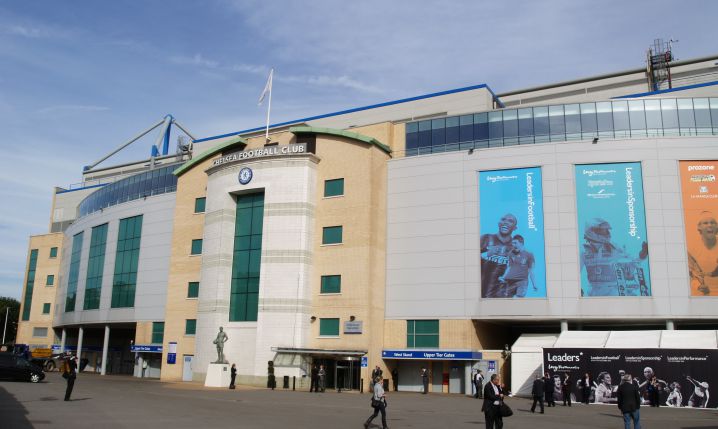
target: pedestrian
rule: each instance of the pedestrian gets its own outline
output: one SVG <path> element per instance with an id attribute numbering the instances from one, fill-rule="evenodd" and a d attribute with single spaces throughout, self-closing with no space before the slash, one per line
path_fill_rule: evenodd
<path id="1" fill-rule="evenodd" d="M 310 393 L 313 392 L 318 392 L 318 369 L 316 364 L 314 364 L 311 369 L 310 376 Z"/>
<path id="2" fill-rule="evenodd" d="M 65 360 L 63 364 L 63 372 L 62 377 L 66 379 L 67 381 L 66 393 L 65 394 L 64 401 L 69 401 L 74 387 L 74 383 L 76 378 L 77 366 L 77 359 L 75 356 L 69 355 Z"/>
<path id="3" fill-rule="evenodd" d="M 423 390 L 422 394 L 427 394 L 428 392 L 429 378 L 429 374 L 428 370 L 424 367 L 422 367 L 420 373 L 422 380 L 423 386 Z"/>
<path id="4" fill-rule="evenodd" d="M 476 391 L 474 397 L 477 398 L 483 398 L 483 385 L 484 377 L 482 372 L 483 371 L 479 369 L 475 374 L 474 378 L 474 382 Z"/>
<path id="5" fill-rule="evenodd" d="M 373 390 L 373 381 L 376 380 L 377 377 L 382 375 L 382 372 L 379 366 L 378 365 L 372 370 L 371 375 L 370 392 L 374 391 Z"/>
<path id="6" fill-rule="evenodd" d="M 319 372 L 318 370 L 319 384 L 319 389 L 321 389 L 321 393 L 325 391 L 325 382 L 326 372 L 324 368 L 324 365 L 320 365 Z"/>
<path id="7" fill-rule="evenodd" d="M 500 378 L 498 374 L 492 374 L 490 378 L 490 382 L 484 386 L 482 411 L 484 412 L 485 416 L 486 429 L 502 429 L 503 425 L 502 417 L 500 411 L 500 406 L 504 396 L 503 391 L 500 385 Z"/>
<path id="8" fill-rule="evenodd" d="M 545 396 L 545 400 L 548 407 L 555 407 L 555 401 L 554 397 L 555 387 L 555 379 L 550 376 L 548 372 L 545 372 L 544 380 Z"/>
<path id="9" fill-rule="evenodd" d="M 399 375 L 398 368 L 394 367 L 391 372 L 393 387 L 394 385 L 394 391 L 398 391 L 399 379 Z"/>
<path id="10" fill-rule="evenodd" d="M 536 374 L 532 389 L 533 403 L 531 409 L 532 414 L 535 412 L 536 404 L 538 402 L 540 406 L 540 413 L 544 415 L 544 405 L 545 385 L 543 380 L 540 375 L 541 374 Z"/>
<path id="11" fill-rule="evenodd" d="M 634 429 L 640 429 L 640 414 L 639 412 L 641 400 L 638 387 L 632 382 L 632 378 L 630 374 L 625 374 L 622 379 L 622 381 L 617 390 L 617 404 L 623 415 L 625 429 L 631 429 L 631 421 L 633 421 Z"/>
<path id="12" fill-rule="evenodd" d="M 235 389 L 235 383 L 237 370 L 236 369 L 236 364 L 233 363 L 231 367 L 231 381 L 229 387 L 229 389 Z"/>
<path id="13" fill-rule="evenodd" d="M 386 421 L 386 397 L 383 386 L 383 379 L 381 375 L 374 380 L 373 394 L 371 402 L 371 405 L 374 410 L 372 415 L 367 420 L 364 424 L 364 428 L 368 429 L 373 419 L 381 412 L 382 424 L 382 429 L 388 429 Z"/>
<path id="14" fill-rule="evenodd" d="M 582 394 L 582 402 L 585 404 L 589 404 L 590 397 L 593 384 L 593 381 L 589 372 L 586 372 L 583 378 L 579 382 L 579 386 L 581 390 Z"/>
<path id="15" fill-rule="evenodd" d="M 563 405 L 571 407 L 571 385 L 572 381 L 570 378 L 570 374 L 566 373 L 561 385 L 562 396 L 563 400 Z"/>

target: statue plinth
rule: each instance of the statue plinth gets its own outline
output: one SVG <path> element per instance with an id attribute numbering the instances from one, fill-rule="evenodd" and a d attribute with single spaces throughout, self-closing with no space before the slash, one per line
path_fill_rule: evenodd
<path id="1" fill-rule="evenodd" d="M 230 383 L 230 365 L 223 363 L 210 363 L 207 370 L 206 374 L 205 385 L 207 387 L 228 387 Z"/>

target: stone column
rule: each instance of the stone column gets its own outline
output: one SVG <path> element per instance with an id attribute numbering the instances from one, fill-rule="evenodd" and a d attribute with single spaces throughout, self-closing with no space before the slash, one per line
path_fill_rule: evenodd
<path id="1" fill-rule="evenodd" d="M 104 336 L 103 345 L 101 369 L 101 375 L 106 375 L 106 371 L 109 340 L 110 333 L 110 329 L 109 325 L 105 325 L 105 329 Z"/>

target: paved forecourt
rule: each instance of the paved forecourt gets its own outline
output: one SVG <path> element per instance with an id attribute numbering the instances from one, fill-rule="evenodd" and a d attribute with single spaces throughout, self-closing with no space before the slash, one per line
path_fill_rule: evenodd
<path id="1" fill-rule="evenodd" d="M 205 388 L 195 383 L 169 383 L 114 376 L 101 377 L 93 374 L 79 374 L 70 403 L 62 401 L 66 384 L 58 373 L 48 373 L 45 381 L 39 384 L 0 382 L 0 427 L 9 429 L 42 428 L 151 428 L 160 427 L 183 428 L 337 428 L 360 427 L 371 412 L 369 394 L 329 391 L 317 394 L 313 393 L 240 387 L 236 390 Z M 480 411 L 481 400 L 455 395 L 421 395 L 416 393 L 388 392 L 388 423 L 391 428 L 478 428 L 484 425 L 483 415 Z M 505 427 L 547 429 L 620 428 L 623 424 L 617 408 L 611 405 L 599 405 L 547 408 L 545 415 L 529 413 L 530 401 L 511 397 L 508 402 L 515 411 L 515 415 L 505 420 Z M 652 429 L 701 428 L 718 428 L 718 411 L 662 408 L 641 408 L 643 427 Z M 378 416 L 373 427 L 382 427 Z"/>

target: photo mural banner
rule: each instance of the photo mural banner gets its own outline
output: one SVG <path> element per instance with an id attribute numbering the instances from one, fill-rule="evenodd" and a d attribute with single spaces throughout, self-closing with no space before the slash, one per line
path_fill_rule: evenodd
<path id="1" fill-rule="evenodd" d="M 612 349 L 544 348 L 543 353 L 544 371 L 557 382 L 554 394 L 555 401 L 562 401 L 561 385 L 566 382 L 573 400 L 582 401 L 585 394 L 589 395 L 589 403 L 617 404 L 616 391 L 624 374 L 630 374 L 640 391 L 642 404 L 648 405 L 657 400 L 661 406 L 704 408 L 718 408 L 718 397 L 710 396 L 710 388 L 718 385 L 718 371 L 714 370 L 718 362 L 718 350 L 652 349 Z M 580 384 L 586 373 L 590 374 L 591 383 L 588 389 L 584 389 Z"/>
<path id="2" fill-rule="evenodd" d="M 643 192 L 641 163 L 595 164 L 576 165 L 575 173 L 581 274 L 581 296 L 651 296 L 651 290 Z"/>
<path id="3" fill-rule="evenodd" d="M 718 296 L 718 245 L 716 238 L 718 227 L 716 216 L 718 212 L 718 185 L 716 181 L 718 161 L 680 161 L 679 166 L 681 178 L 686 239 L 690 280 L 691 296 Z"/>
<path id="4" fill-rule="evenodd" d="M 479 192 L 481 272 L 481 298 L 527 298 L 546 297 L 542 180 L 541 169 L 537 167 L 479 172 Z"/>

